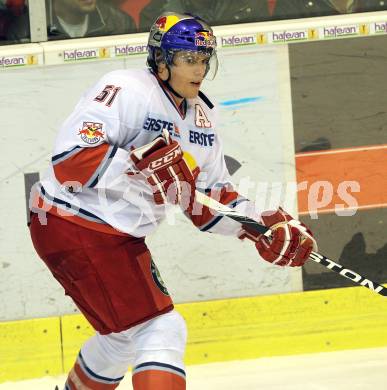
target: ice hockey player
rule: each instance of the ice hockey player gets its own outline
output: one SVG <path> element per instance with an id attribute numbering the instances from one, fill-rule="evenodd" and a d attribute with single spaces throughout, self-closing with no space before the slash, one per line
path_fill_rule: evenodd
<path id="1" fill-rule="evenodd" d="M 307 228 L 281 209 L 271 212 L 256 211 L 253 203 L 242 197 L 233 189 L 223 156 L 221 143 L 216 128 L 216 107 L 200 89 L 204 79 L 217 71 L 216 39 L 211 28 L 202 20 L 194 16 L 166 13 L 159 17 L 151 28 L 148 43 L 147 69 L 119 70 L 107 74 L 85 93 L 59 130 L 48 174 L 34 187 L 31 199 L 32 215 L 30 229 L 34 247 L 51 272 L 97 332 L 82 346 L 65 385 L 66 390 L 115 389 L 131 366 L 134 390 L 182 390 L 186 388 L 186 377 L 183 359 L 186 341 L 186 324 L 176 311 L 144 241 L 164 218 L 167 204 L 179 203 L 187 215 L 200 230 L 254 240 L 261 258 L 280 266 L 303 266 L 316 242 Z M 213 214 L 210 210 L 197 204 L 194 198 L 194 189 L 203 190 L 210 196 L 259 220 L 274 231 L 271 240 L 245 230 L 236 222 Z"/>

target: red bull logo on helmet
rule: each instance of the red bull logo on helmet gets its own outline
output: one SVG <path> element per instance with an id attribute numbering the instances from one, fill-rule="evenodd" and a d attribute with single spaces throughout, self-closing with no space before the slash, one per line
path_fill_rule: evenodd
<path id="1" fill-rule="evenodd" d="M 78 133 L 83 141 L 89 144 L 94 144 L 98 142 L 102 139 L 103 139 L 105 134 L 102 131 L 103 124 L 101 123 L 89 122 L 83 122 L 83 124 L 82 128 Z"/>
<path id="2" fill-rule="evenodd" d="M 160 31 L 165 32 L 167 31 L 182 19 L 177 16 L 177 15 L 172 14 L 170 15 L 166 15 L 159 17 L 155 23 L 155 25 Z"/>
<path id="3" fill-rule="evenodd" d="M 216 39 L 214 35 L 210 32 L 206 31 L 200 31 L 202 32 L 197 32 L 195 35 L 195 45 L 199 47 L 214 48 L 216 45 Z"/>

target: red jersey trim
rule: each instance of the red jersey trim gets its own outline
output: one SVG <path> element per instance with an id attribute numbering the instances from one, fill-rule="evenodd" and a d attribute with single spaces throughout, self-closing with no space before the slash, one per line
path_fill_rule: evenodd
<path id="1" fill-rule="evenodd" d="M 90 148 L 81 148 L 77 147 L 69 151 L 53 157 L 52 162 L 56 179 L 62 184 L 66 182 L 77 182 L 84 186 L 93 188 L 98 183 L 99 179 L 105 172 L 109 166 L 117 150 L 117 147 L 105 143 L 98 146 Z"/>
<path id="2" fill-rule="evenodd" d="M 207 207 L 202 205 L 195 202 L 193 206 L 190 207 L 186 213 L 188 217 L 192 220 L 193 224 L 197 227 L 202 231 L 206 231 L 210 229 L 222 219 L 222 216 L 216 215 L 213 210 Z M 211 190 L 208 195 L 219 202 L 230 207 L 234 207 L 238 204 L 246 200 L 245 198 L 241 198 L 238 193 L 234 191 L 229 187 L 224 187 Z"/>
<path id="3" fill-rule="evenodd" d="M 70 222 L 95 231 L 121 236 L 131 236 L 128 234 L 120 231 L 105 222 L 98 217 L 87 211 L 82 209 L 73 209 L 69 203 L 56 198 L 52 198 L 47 195 L 42 185 L 40 188 L 40 193 L 36 192 L 30 203 L 30 207 L 31 211 L 39 214 L 43 211 L 64 219 Z"/>

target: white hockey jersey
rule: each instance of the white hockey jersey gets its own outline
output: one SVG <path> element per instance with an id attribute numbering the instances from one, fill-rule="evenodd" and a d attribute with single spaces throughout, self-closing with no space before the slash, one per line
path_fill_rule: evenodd
<path id="1" fill-rule="evenodd" d="M 125 173 L 132 168 L 129 157 L 130 150 L 147 144 L 160 134 L 163 128 L 167 128 L 173 139 L 179 142 L 184 153 L 199 167 L 201 172 L 197 181 L 197 187 L 210 193 L 215 188 L 224 188 L 218 193 L 218 200 L 230 206 L 239 208 L 242 203 L 249 203 L 235 192 L 224 190 L 230 179 L 225 163 L 220 139 L 216 131 L 216 109 L 204 94 L 200 93 L 197 98 L 185 100 L 185 115 L 177 106 L 170 93 L 153 73 L 145 70 L 119 70 L 107 74 L 83 95 L 72 113 L 63 124 L 56 139 L 51 165 L 45 177 L 35 186 L 31 199 L 31 209 L 36 212 L 49 212 L 89 228 L 114 234 L 128 234 L 138 237 L 146 236 L 153 231 L 165 216 L 166 206 L 154 204 L 151 188 L 145 179 L 134 179 Z M 200 230 L 233 235 L 241 229 L 238 223 L 213 214 L 207 208 L 198 215 L 188 215 Z"/>

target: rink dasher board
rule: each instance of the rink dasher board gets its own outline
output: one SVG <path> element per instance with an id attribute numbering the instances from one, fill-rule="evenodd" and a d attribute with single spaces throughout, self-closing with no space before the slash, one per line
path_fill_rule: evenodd
<path id="1" fill-rule="evenodd" d="M 252 46 L 284 45 L 293 43 L 323 41 L 349 38 L 378 36 L 387 34 L 387 11 L 361 13 L 275 21 L 271 21 L 214 27 L 214 31 L 217 38 L 218 49 L 223 50 L 237 47 Z M 14 69 L 22 67 L 48 66 L 53 65 L 80 62 L 122 59 L 147 54 L 147 33 L 137 33 L 93 38 L 86 38 L 15 45 L 0 46 L 0 69 Z"/>
<path id="2" fill-rule="evenodd" d="M 374 294 L 361 287 L 345 288 L 213 301 L 182 304 L 176 305 L 176 310 L 182 314 L 188 325 L 188 343 L 186 357 L 186 364 L 195 364 L 276 356 L 335 351 L 340 350 L 382 347 L 387 346 L 387 302 Z M 34 319 L 0 323 L 0 354 L 2 361 L 0 372 L 0 382 L 20 380 L 64 373 L 70 369 L 83 342 L 94 333 L 82 315 L 67 315 L 58 317 Z"/>

